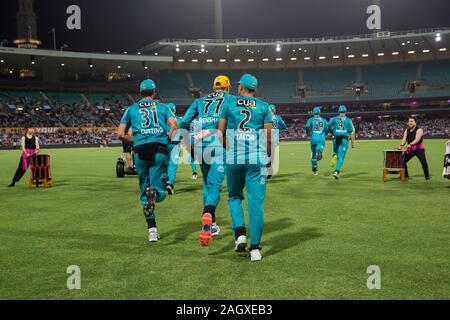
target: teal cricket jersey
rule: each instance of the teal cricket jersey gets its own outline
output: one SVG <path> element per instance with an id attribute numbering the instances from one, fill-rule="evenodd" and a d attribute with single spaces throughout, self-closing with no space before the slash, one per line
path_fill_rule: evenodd
<path id="1" fill-rule="evenodd" d="M 181 128 L 188 130 L 193 120 L 196 119 L 197 121 L 193 129 L 194 135 L 198 134 L 201 130 L 217 129 L 218 126 L 221 109 L 233 102 L 235 97 L 220 90 L 195 100 L 188 109 L 182 120 Z M 196 146 L 221 146 L 221 144 L 217 137 L 213 135 L 204 139 L 203 141 L 196 141 Z"/>
<path id="2" fill-rule="evenodd" d="M 320 143 L 324 143 L 326 140 L 326 134 L 328 133 L 329 129 L 329 125 L 326 119 L 323 118 L 319 116 L 320 117 L 313 117 L 309 118 L 305 126 L 306 132 L 308 134 L 311 136 L 311 143 L 315 144 Z"/>
<path id="3" fill-rule="evenodd" d="M 152 100 L 140 100 L 140 101 L 130 106 L 125 112 L 121 120 L 121 123 L 131 127 L 134 138 L 134 147 L 136 147 L 148 143 L 158 143 L 168 145 L 168 129 L 167 122 L 169 118 L 174 117 L 174 115 L 166 105 Z"/>
<path id="4" fill-rule="evenodd" d="M 331 119 L 330 118 L 329 125 L 330 131 L 332 131 L 334 136 L 348 136 L 353 133 L 354 129 L 354 127 L 351 119 L 345 116 L 345 117 L 336 116 Z"/>
<path id="5" fill-rule="evenodd" d="M 277 114 L 276 113 L 273 117 L 273 127 L 274 131 L 273 136 L 274 140 L 274 144 L 277 145 L 279 144 L 280 136 L 280 131 L 283 130 L 287 129 L 287 127 L 283 119 Z"/>
<path id="6" fill-rule="evenodd" d="M 234 161 L 243 159 L 248 160 L 254 160 L 259 158 L 266 157 L 266 142 L 263 130 L 265 124 L 269 123 L 273 124 L 273 114 L 270 110 L 269 104 L 257 98 L 253 97 L 237 96 L 232 104 L 228 104 L 222 108 L 220 119 L 227 119 L 227 143 L 234 140 L 234 145 L 229 145 L 233 150 Z"/>

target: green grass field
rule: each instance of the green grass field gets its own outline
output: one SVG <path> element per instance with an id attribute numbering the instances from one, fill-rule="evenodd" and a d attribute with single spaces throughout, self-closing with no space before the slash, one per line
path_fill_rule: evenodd
<path id="1" fill-rule="evenodd" d="M 207 248 L 200 247 L 198 241 L 201 206 L 201 181 L 192 181 L 188 164 L 180 166 L 175 195 L 156 207 L 161 241 L 155 244 L 147 244 L 147 229 L 138 201 L 138 188 L 136 178 L 115 179 L 115 162 L 122 150 L 118 148 L 46 150 L 53 158 L 52 170 L 56 185 L 51 189 L 29 189 L 25 178 L 13 190 L 6 187 L 16 168 L 19 151 L 0 151 L 0 299 L 410 299 L 450 299 L 450 182 L 441 177 L 445 140 L 427 140 L 426 145 L 432 180 L 424 181 L 418 159 L 412 159 L 410 167 L 411 180 L 403 184 L 393 176 L 387 184 L 382 182 L 382 149 L 397 147 L 397 141 L 357 142 L 356 148 L 350 150 L 340 180 L 333 180 L 329 166 L 330 144 L 325 148 L 325 160 L 320 163 L 320 177 L 311 176 L 309 161 L 309 146 L 305 143 L 286 143 L 281 145 L 281 174 L 269 182 L 265 208 L 266 226 L 263 238 L 263 261 L 256 264 L 234 252 L 225 190 L 217 213 L 223 235 Z M 66 269 L 70 264 L 81 267 L 81 290 L 68 290 Z M 381 269 L 381 290 L 369 290 L 366 285 L 369 265 L 378 265 Z"/>

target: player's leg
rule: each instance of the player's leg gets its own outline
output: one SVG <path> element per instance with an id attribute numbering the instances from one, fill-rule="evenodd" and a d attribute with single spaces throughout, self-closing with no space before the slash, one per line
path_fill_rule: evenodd
<path id="1" fill-rule="evenodd" d="M 195 160 L 196 159 L 195 154 L 194 147 L 191 147 L 191 149 L 189 153 L 190 155 L 190 163 L 192 174 L 192 178 L 193 180 L 197 180 L 198 176 Z M 192 144 L 193 146 L 193 143 Z"/>
<path id="2" fill-rule="evenodd" d="M 405 178 L 409 178 L 409 173 L 407 164 L 416 154 L 416 152 L 414 151 L 408 151 L 410 152 L 405 152 L 404 156 L 403 165 L 404 163 L 405 173 Z"/>
<path id="3" fill-rule="evenodd" d="M 156 228 L 156 222 L 154 212 L 154 202 L 150 199 L 155 197 L 147 191 L 151 190 L 150 189 L 150 181 L 149 174 L 150 164 L 148 161 L 139 159 L 138 154 L 135 154 L 134 157 L 136 169 L 139 181 L 140 195 L 140 202 L 143 209 L 145 218 L 149 231 L 149 241 L 150 239 L 150 229 Z M 149 207 L 153 204 L 153 208 Z"/>
<path id="4" fill-rule="evenodd" d="M 212 163 L 208 174 L 207 181 L 207 191 L 205 204 L 204 209 L 204 213 L 210 213 L 212 217 L 211 235 L 214 237 L 219 235 L 220 229 L 216 222 L 216 209 L 220 201 L 222 188 L 225 175 L 225 166 L 220 163 Z"/>
<path id="5" fill-rule="evenodd" d="M 149 186 L 146 190 L 146 199 L 147 199 L 145 207 L 144 207 L 147 214 L 147 219 L 149 230 L 149 241 L 154 242 L 158 241 L 159 237 L 156 224 L 156 220 L 155 209 L 156 203 L 162 202 L 166 198 L 166 194 L 165 189 L 167 182 L 167 174 L 168 158 L 167 154 L 160 153 L 156 152 L 155 155 L 155 160 L 149 168 L 148 170 L 149 178 Z"/>
<path id="6" fill-rule="evenodd" d="M 250 239 L 250 252 L 252 261 L 257 261 L 261 260 L 260 246 L 264 225 L 264 212 L 263 207 L 266 191 L 266 176 L 261 173 L 261 167 L 258 165 L 246 165 L 246 171 L 245 182 L 246 186 L 249 217 Z"/>
<path id="7" fill-rule="evenodd" d="M 23 161 L 24 161 L 22 157 L 20 157 L 20 161 L 19 162 L 18 167 L 15 173 L 11 183 L 9 186 L 10 187 L 14 187 L 15 185 L 15 183 L 19 182 L 25 173 L 26 171 L 23 170 Z M 28 159 L 27 161 L 27 168 L 28 166 Z"/>
<path id="8" fill-rule="evenodd" d="M 425 150 L 423 149 L 417 151 L 417 156 L 419 159 L 421 163 L 425 178 L 425 179 L 429 180 L 430 178 L 428 164 L 426 159 Z"/>
<path id="9" fill-rule="evenodd" d="M 317 161 L 317 144 L 313 143 L 310 144 L 311 152 L 311 162 L 312 170 L 314 175 L 317 175 L 318 166 Z"/>
<path id="10" fill-rule="evenodd" d="M 167 171 L 168 179 L 166 189 L 169 195 L 173 195 L 174 186 L 176 178 L 180 155 L 180 145 L 178 144 L 169 144 L 168 147 L 168 152 L 169 156 L 168 167 Z"/>
<path id="11" fill-rule="evenodd" d="M 340 141 L 338 148 L 338 157 L 335 172 L 334 176 L 337 180 L 339 177 L 339 175 L 342 167 L 344 163 L 345 158 L 348 150 L 348 139 L 342 139 L 342 141 Z"/>
<path id="12" fill-rule="evenodd" d="M 331 167 L 335 168 L 337 163 L 338 157 L 338 151 L 339 145 L 335 137 L 332 142 L 333 144 L 333 153 L 331 163 Z"/>
<path id="13" fill-rule="evenodd" d="M 227 166 L 226 174 L 227 176 L 228 202 L 232 223 L 232 231 L 235 238 L 235 251 L 240 252 L 245 252 L 247 247 L 246 228 L 243 208 L 242 204 L 243 196 L 243 191 L 245 183 L 245 165 L 232 164 Z"/>

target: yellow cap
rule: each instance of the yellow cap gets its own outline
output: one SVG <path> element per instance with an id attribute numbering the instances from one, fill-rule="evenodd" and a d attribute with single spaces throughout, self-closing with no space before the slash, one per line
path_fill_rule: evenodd
<path id="1" fill-rule="evenodd" d="M 231 85 L 231 83 L 228 77 L 222 75 L 215 78 L 213 87 L 214 89 L 215 90 L 223 88 L 230 87 Z"/>

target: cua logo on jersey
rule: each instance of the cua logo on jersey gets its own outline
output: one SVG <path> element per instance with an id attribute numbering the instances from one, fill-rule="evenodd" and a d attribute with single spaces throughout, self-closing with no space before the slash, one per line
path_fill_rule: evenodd
<path id="1" fill-rule="evenodd" d="M 144 102 L 140 102 L 139 105 L 140 108 L 151 107 L 153 108 L 156 107 L 156 102 L 154 101 L 146 101 Z"/>
<path id="2" fill-rule="evenodd" d="M 238 106 L 243 107 L 252 108 L 256 108 L 256 102 L 255 100 L 245 99 L 238 99 L 237 104 Z"/>
<path id="3" fill-rule="evenodd" d="M 225 94 L 223 92 L 219 91 L 215 92 L 214 92 L 208 95 L 207 98 L 216 98 L 221 97 Z"/>

